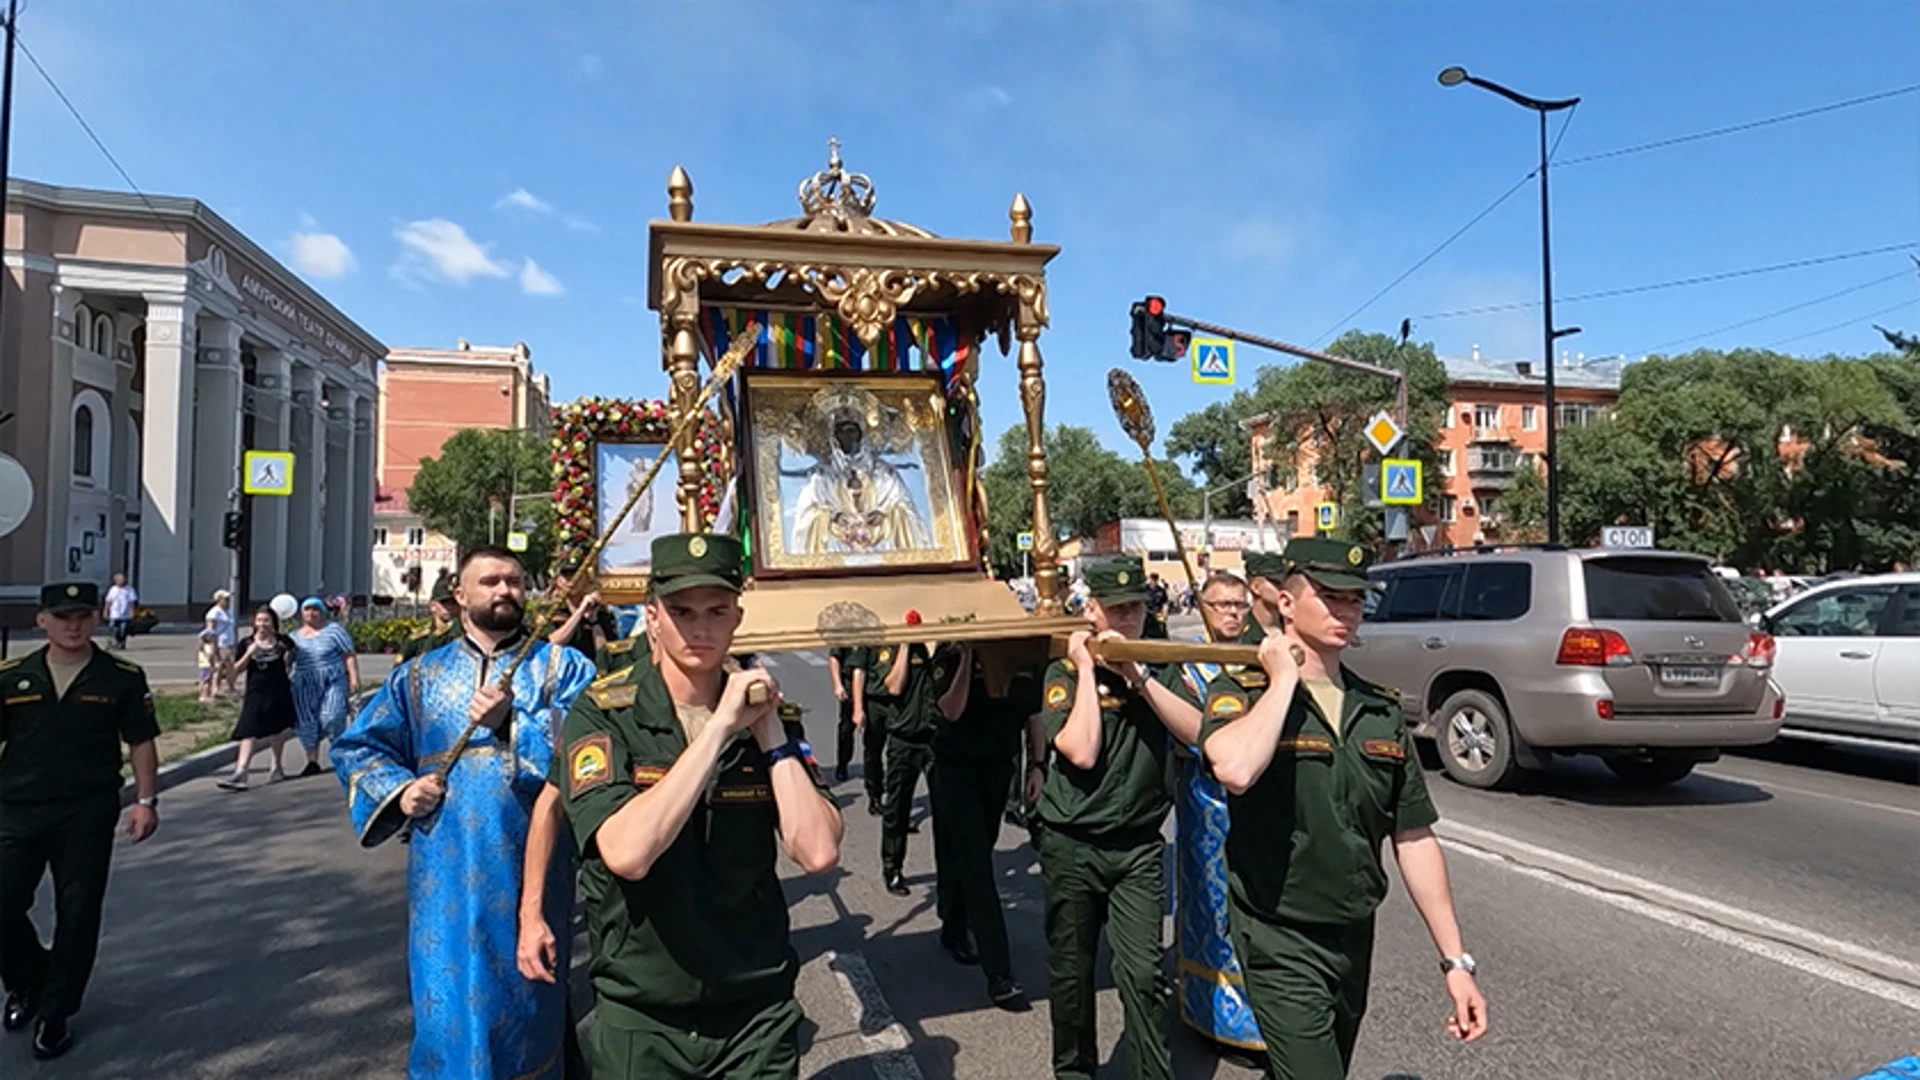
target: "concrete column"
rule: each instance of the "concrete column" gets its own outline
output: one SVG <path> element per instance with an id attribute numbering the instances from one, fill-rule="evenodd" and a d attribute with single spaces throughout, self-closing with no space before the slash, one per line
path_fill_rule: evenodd
<path id="1" fill-rule="evenodd" d="M 295 496 L 255 496 L 250 499 L 251 528 L 250 605 L 288 590 L 288 533 L 289 505 Z M 290 367 L 282 353 L 264 348 L 256 349 L 255 382 L 247 391 L 250 409 L 254 417 L 254 439 L 249 449 L 285 451 L 291 449 L 289 438 Z M 296 495 L 305 465 L 295 462 Z"/>
<path id="2" fill-rule="evenodd" d="M 182 295 L 154 294 L 147 296 L 145 376 L 143 392 L 142 471 L 143 477 L 141 565 L 133 582 L 144 604 L 184 609 L 189 602 L 195 383 L 194 332 L 197 302 Z"/>
<path id="3" fill-rule="evenodd" d="M 285 589 L 301 597 L 317 593 L 322 585 L 322 545 L 318 534 L 321 520 L 321 500 L 325 482 L 324 419 L 320 409 L 320 380 L 316 368 L 294 367 L 291 374 L 292 395 L 289 419 L 290 449 L 295 453 L 294 492 L 288 508 L 286 575 Z"/>
<path id="4" fill-rule="evenodd" d="M 354 509 L 357 493 L 352 458 L 351 404 L 345 389 L 333 384 L 326 391 L 325 421 L 326 473 L 322 531 L 324 547 L 323 566 L 325 587 L 329 593 L 349 591 L 350 583 L 350 532 L 354 519 Z"/>
<path id="5" fill-rule="evenodd" d="M 47 472 L 39 484 L 45 508 L 44 579 L 50 581 L 68 580 L 72 575 L 68 565 L 69 495 L 72 485 L 72 440 L 71 427 L 73 391 L 72 330 L 73 309 L 79 298 L 75 291 L 53 284 L 55 334 L 50 345 L 49 383 L 41 406 L 46 410 Z"/>
<path id="6" fill-rule="evenodd" d="M 349 531 L 351 567 L 351 591 L 357 595 L 369 595 L 372 589 L 372 517 L 375 494 L 374 443 L 375 409 L 372 398 L 356 394 L 352 403 L 352 454 L 356 493 L 352 525 Z"/>
<path id="7" fill-rule="evenodd" d="M 110 492 L 106 543 L 110 545 L 110 566 L 112 571 L 131 574 L 134 568 L 125 565 L 124 539 L 128 514 L 138 511 L 141 483 L 129 458 L 130 445 L 129 430 L 133 391 L 131 385 L 134 368 L 133 362 L 123 362 L 115 355 L 115 385 L 110 405 L 112 429 L 111 450 L 112 461 L 108 472 Z M 128 338 L 137 318 L 122 315 L 116 317 L 117 338 Z"/>
<path id="8" fill-rule="evenodd" d="M 226 512 L 238 505 L 233 497 L 237 494 L 242 414 L 243 375 L 240 357 L 241 326 L 228 320 L 208 319 L 199 324 L 196 354 L 194 427 L 195 435 L 192 480 L 192 553 L 190 569 L 190 601 L 195 604 L 209 601 L 214 590 L 227 587 L 233 578 L 234 553 L 223 545 L 223 525 Z"/>

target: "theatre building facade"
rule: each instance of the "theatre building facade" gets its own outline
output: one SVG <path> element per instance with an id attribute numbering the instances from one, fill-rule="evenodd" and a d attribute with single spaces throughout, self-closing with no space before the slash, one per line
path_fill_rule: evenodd
<path id="1" fill-rule="evenodd" d="M 56 187 L 16 180 L 8 184 L 0 353 L 0 447 L 0 474 L 0 544 L 0 614 L 17 626 L 31 610 L 39 583 L 51 579 L 108 580 L 123 572 L 160 619 L 196 618 L 214 592 L 235 579 L 235 555 L 223 542 L 226 513 L 244 509 L 237 573 L 244 607 L 279 594 L 365 595 L 369 586 L 377 363 L 385 347 L 249 239 L 197 200 Z M 292 495 L 234 498 L 246 449 L 290 451 L 294 456 Z"/>

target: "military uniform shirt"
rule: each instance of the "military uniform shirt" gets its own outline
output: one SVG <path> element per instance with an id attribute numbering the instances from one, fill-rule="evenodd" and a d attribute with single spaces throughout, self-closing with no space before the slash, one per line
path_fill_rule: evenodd
<path id="1" fill-rule="evenodd" d="M 942 646 L 930 653 L 923 643 L 914 643 L 905 647 L 906 655 L 900 662 L 909 664 L 909 670 L 887 728 L 888 737 L 925 745 L 933 739 L 939 724 L 937 698 L 944 690 L 953 674 L 954 658 L 948 646 Z"/>
<path id="2" fill-rule="evenodd" d="M 1120 676 L 1104 668 L 1096 668 L 1102 733 L 1099 757 L 1091 769 L 1081 769 L 1056 752 L 1037 808 L 1044 823 L 1083 837 L 1136 833 L 1158 830 L 1171 807 L 1171 738 L 1144 696 L 1129 691 Z M 1046 669 L 1041 713 L 1050 746 L 1064 727 L 1077 691 L 1077 674 L 1069 661 L 1059 660 Z"/>
<path id="3" fill-rule="evenodd" d="M 568 716 L 549 780 L 559 789 L 583 854 L 582 893 L 592 900 L 588 920 L 593 956 L 591 974 L 596 991 L 610 1000 L 640 1010 L 769 1003 L 791 994 L 799 961 L 789 942 L 787 907 L 777 873 L 777 813 L 765 755 L 746 731 L 726 744 L 706 792 L 675 839 L 640 881 L 613 876 L 596 848 L 597 829 L 631 799 L 658 783 L 688 746 L 658 667 L 644 662 L 627 671 L 598 681 L 576 700 Z M 810 756 L 805 762 L 818 788 L 825 792 L 824 779 Z M 801 738 L 800 724 L 787 723 L 788 738 Z"/>
<path id="4" fill-rule="evenodd" d="M 6 745 L 0 757 L 0 802 L 45 802 L 114 794 L 122 788 L 123 744 L 134 745 L 154 739 L 159 733 L 152 697 L 144 671 L 137 665 L 97 648 L 63 693 L 57 693 L 47 661 L 46 646 L 11 661 L 0 662 L 0 738 Z"/>
<path id="5" fill-rule="evenodd" d="M 829 654 L 839 660 L 840 686 L 847 694 L 850 701 L 853 688 L 853 676 L 856 671 L 868 666 L 872 650 L 862 646 L 850 646 L 831 649 Z M 870 671 L 865 691 L 870 697 L 873 689 L 873 677 Z"/>
<path id="6" fill-rule="evenodd" d="M 443 629 L 435 630 L 429 626 L 409 637 L 402 647 L 401 654 L 403 661 L 410 660 L 447 644 L 460 640 L 464 636 L 463 625 L 456 620 Z"/>
<path id="7" fill-rule="evenodd" d="M 1040 711 L 1041 701 L 1040 684 L 1033 669 L 1021 669 L 1014 674 L 1003 697 L 990 697 L 980 660 L 975 656 L 969 677 L 972 681 L 965 709 L 957 719 L 948 722 L 941 713 L 934 743 L 935 754 L 943 758 L 974 760 L 1010 761 L 1017 756 L 1029 717 Z"/>
<path id="8" fill-rule="evenodd" d="M 1387 879 L 1381 860 L 1381 843 L 1395 833 L 1431 825 L 1438 819 L 1395 696 L 1342 668 L 1346 692 L 1338 730 L 1329 724 L 1303 685 L 1296 688 L 1271 764 L 1247 793 L 1228 797 L 1231 828 L 1226 847 L 1232 900 L 1242 910 L 1261 918 L 1309 924 L 1348 924 L 1370 917 L 1386 895 Z M 1265 672 L 1253 669 L 1219 675 L 1209 686 L 1201 736 L 1202 748 L 1223 727 L 1242 718 L 1266 690 Z"/>
<path id="9" fill-rule="evenodd" d="M 886 680 L 896 662 L 906 662 L 905 659 L 897 659 L 903 647 L 892 645 L 882 645 L 868 648 L 863 658 L 867 672 L 865 692 L 868 701 L 891 705 L 904 699 L 904 686 L 902 696 L 891 695 L 887 689 Z"/>
<path id="10" fill-rule="evenodd" d="M 650 639 L 643 632 L 639 635 L 613 639 L 597 650 L 594 657 L 597 670 L 603 674 L 624 670 L 640 662 L 649 662 L 651 657 Z"/>

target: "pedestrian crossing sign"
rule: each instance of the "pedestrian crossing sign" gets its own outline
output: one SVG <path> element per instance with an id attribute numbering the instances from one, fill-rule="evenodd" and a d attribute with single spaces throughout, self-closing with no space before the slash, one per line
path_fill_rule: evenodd
<path id="1" fill-rule="evenodd" d="M 1333 502 L 1323 502 L 1317 505 L 1317 527 L 1320 532 L 1329 533 L 1336 529 L 1338 524 L 1338 504 Z"/>
<path id="2" fill-rule="evenodd" d="M 1386 459 L 1381 462 L 1381 501 L 1388 506 L 1413 506 L 1423 503 L 1423 470 L 1421 461 L 1410 459 Z"/>
<path id="3" fill-rule="evenodd" d="M 289 496 L 293 493 L 293 477 L 294 455 L 290 452 L 249 450 L 244 453 L 242 492 L 248 495 Z"/>
<path id="4" fill-rule="evenodd" d="M 1234 384 L 1234 343 L 1229 339 L 1196 337 L 1191 340 L 1190 351 L 1193 358 L 1192 381 L 1201 384 Z"/>

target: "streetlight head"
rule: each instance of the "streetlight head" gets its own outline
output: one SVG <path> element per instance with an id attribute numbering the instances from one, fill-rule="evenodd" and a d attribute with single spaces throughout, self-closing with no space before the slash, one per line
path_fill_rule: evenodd
<path id="1" fill-rule="evenodd" d="M 1451 66 L 1442 70 L 1438 76 L 1438 80 L 1441 85 L 1447 87 L 1456 86 L 1468 80 L 1468 74 L 1464 67 L 1456 66 Z"/>

